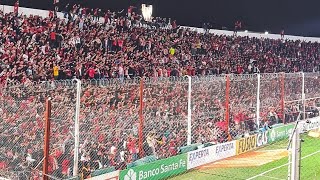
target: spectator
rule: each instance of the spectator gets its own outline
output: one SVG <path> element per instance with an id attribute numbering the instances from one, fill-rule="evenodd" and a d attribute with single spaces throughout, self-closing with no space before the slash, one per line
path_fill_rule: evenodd
<path id="1" fill-rule="evenodd" d="M 285 39 L 284 38 L 285 33 L 284 30 L 281 30 L 281 34 L 280 32 L 281 36 L 281 39 Z"/>

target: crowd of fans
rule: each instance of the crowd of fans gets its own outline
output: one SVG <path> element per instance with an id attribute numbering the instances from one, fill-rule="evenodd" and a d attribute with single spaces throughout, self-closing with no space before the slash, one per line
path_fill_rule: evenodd
<path id="1" fill-rule="evenodd" d="M 51 14 L 49 18 L 0 13 L 0 80 L 3 87 L 0 93 L 0 121 L 6 123 L 0 123 L 0 150 L 5 153 L 0 154 L 0 176 L 5 172 L 23 172 L 19 176 L 35 177 L 39 173 L 34 173 L 43 157 L 43 118 L 45 98 L 49 96 L 53 99 L 52 127 L 49 163 L 49 174 L 59 177 L 68 177 L 72 174 L 74 135 L 74 114 L 76 91 L 75 85 L 71 80 L 75 77 L 83 80 L 80 116 L 80 168 L 89 162 L 91 170 L 113 167 L 120 169 L 140 158 L 153 155 L 157 158 L 166 158 L 177 154 L 180 147 L 187 145 L 188 82 L 184 75 L 197 76 L 193 78 L 192 107 L 192 143 L 204 143 L 209 142 L 220 143 L 257 130 L 265 122 L 270 124 L 293 121 L 298 117 L 301 110 L 301 102 L 294 102 L 301 97 L 301 76 L 293 75 L 284 79 L 286 89 L 281 92 L 281 75 L 261 75 L 260 106 L 261 121 L 258 128 L 256 119 L 257 83 L 254 73 L 297 72 L 314 72 L 319 70 L 319 44 L 307 42 L 218 35 L 206 33 L 200 34 L 187 29 L 180 29 L 174 21 L 158 18 L 151 22 L 145 22 L 140 14 L 135 14 L 131 6 L 127 14 L 104 12 L 98 9 L 91 11 L 76 5 L 72 7 L 66 7 L 65 19 L 60 19 Z M 307 98 L 320 97 L 318 90 L 319 83 L 318 74 L 313 74 L 306 81 Z M 315 116 L 319 114 L 317 100 L 308 100 L 307 110 Z M 143 84 L 143 111 L 139 112 L 141 103 L 140 94 L 140 82 L 137 77 L 145 77 L 150 78 Z M 230 93 L 226 93 L 227 80 L 225 76 L 213 77 L 207 75 L 241 74 L 230 79 Z M 142 149 L 139 145 L 139 121 L 142 116 L 144 123 Z M 227 108 L 229 112 L 230 125 L 225 121 Z M 281 108 L 281 95 L 288 103 Z M 226 96 L 229 96 L 229 106 L 226 107 Z M 67 80 L 71 81 L 55 82 L 51 80 Z"/>

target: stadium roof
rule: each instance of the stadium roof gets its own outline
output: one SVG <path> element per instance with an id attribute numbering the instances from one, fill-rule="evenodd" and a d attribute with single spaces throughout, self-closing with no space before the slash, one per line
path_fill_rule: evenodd
<path id="1" fill-rule="evenodd" d="M 65 4 L 68 2 L 71 4 L 76 3 L 80 3 L 86 6 L 95 8 L 96 7 L 113 10 L 120 10 L 126 8 L 131 5 L 140 7 L 140 3 L 153 4 L 154 14 L 155 16 L 166 17 L 170 17 L 177 20 L 177 24 L 190 26 L 201 27 L 203 22 L 210 22 L 215 29 L 221 29 L 223 26 L 230 30 L 234 28 L 234 23 L 238 20 L 243 22 L 244 29 L 260 32 L 268 31 L 272 33 L 279 33 L 283 28 L 286 34 L 309 36 L 320 36 L 320 12 L 318 9 L 320 4 L 320 0 L 310 0 L 306 1 L 296 0 L 270 0 L 266 1 L 258 0 L 244 0 L 240 1 L 236 0 L 153 0 L 60 0 L 60 4 Z M 20 6 L 44 9 L 52 8 L 51 3 L 52 5 L 53 0 L 20 0 Z M 16 0 L 2 0 L 1 3 L 13 5 Z"/>

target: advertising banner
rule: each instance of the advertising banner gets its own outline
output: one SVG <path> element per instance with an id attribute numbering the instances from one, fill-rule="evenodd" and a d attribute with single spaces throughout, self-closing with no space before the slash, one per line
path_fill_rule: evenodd
<path id="1" fill-rule="evenodd" d="M 215 157 L 215 146 L 212 146 L 205 148 L 189 152 L 188 153 L 188 157 L 187 168 L 188 170 L 205 164 L 209 163 L 214 161 Z"/>
<path id="2" fill-rule="evenodd" d="M 299 122 L 298 128 L 299 127 L 301 133 L 316 129 L 320 128 L 320 118 L 318 117 L 314 117 L 316 118 L 311 118 L 307 120 L 309 121 L 303 121 Z"/>
<path id="3" fill-rule="evenodd" d="M 188 152 L 188 164 L 187 168 L 188 170 L 206 164 L 236 155 L 236 141 L 231 141 L 233 142 L 228 142 L 219 144 L 205 148 L 194 151 Z"/>
<path id="4" fill-rule="evenodd" d="M 265 132 L 257 134 L 257 147 L 259 147 L 267 144 L 268 142 L 268 133 L 266 130 Z"/>
<path id="5" fill-rule="evenodd" d="M 257 136 L 256 134 L 254 135 L 244 138 L 237 140 L 237 144 L 236 149 L 237 149 L 236 151 L 237 155 L 247 152 L 256 148 L 257 146 Z"/>
<path id="6" fill-rule="evenodd" d="M 233 156 L 237 155 L 236 154 L 236 141 L 230 141 L 232 142 L 228 142 L 220 144 L 214 146 L 215 154 L 214 161 L 220 160 L 226 158 Z"/>
<path id="7" fill-rule="evenodd" d="M 289 137 L 289 134 L 290 136 L 292 132 L 294 127 L 294 124 L 287 124 L 289 125 L 285 125 L 277 127 L 276 127 L 268 131 L 268 143 L 270 143 L 284 139 Z"/>
<path id="8" fill-rule="evenodd" d="M 138 166 L 128 169 L 120 171 L 120 180 L 135 180 L 156 179 L 164 179 L 171 176 L 179 174 L 186 171 L 187 169 L 187 154 L 183 154 L 181 155 L 176 156 L 166 159 L 160 160 L 140 166 Z"/>

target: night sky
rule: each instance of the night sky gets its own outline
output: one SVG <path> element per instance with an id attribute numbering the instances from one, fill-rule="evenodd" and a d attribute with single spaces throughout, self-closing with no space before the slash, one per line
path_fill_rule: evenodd
<path id="1" fill-rule="evenodd" d="M 191 0 L 131 0 L 60 0 L 60 3 L 64 4 L 68 1 L 71 5 L 75 2 L 88 7 L 99 7 L 103 9 L 118 10 L 125 9 L 130 5 L 141 7 L 141 3 L 153 4 L 153 16 L 170 17 L 177 20 L 178 25 L 185 25 L 189 26 L 200 27 L 203 22 L 210 22 L 215 29 L 222 29 L 223 26 L 232 31 L 234 26 L 234 22 L 238 20 L 242 21 L 244 29 L 251 31 L 261 32 L 268 31 L 272 33 L 280 33 L 281 29 L 284 29 L 286 34 L 309 36 L 315 36 L 320 37 L 320 0 Z M 44 9 L 52 8 L 52 4 L 53 0 L 20 0 L 20 6 Z M 13 5 L 16 0 L 0 0 L 1 3 Z"/>

